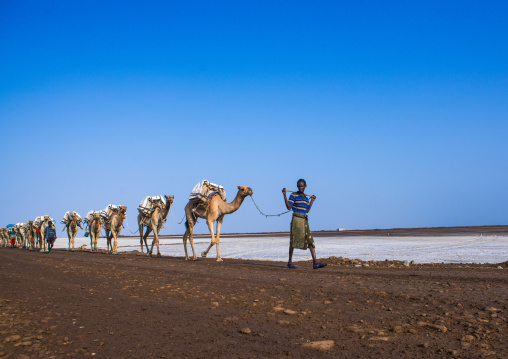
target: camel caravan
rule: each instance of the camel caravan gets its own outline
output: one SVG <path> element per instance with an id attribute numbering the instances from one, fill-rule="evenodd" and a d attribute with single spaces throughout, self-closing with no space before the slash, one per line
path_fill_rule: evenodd
<path id="1" fill-rule="evenodd" d="M 239 209 L 246 197 L 252 195 L 253 191 L 250 187 L 242 186 L 237 187 L 238 191 L 233 201 L 228 203 L 226 197 L 226 191 L 222 186 L 203 180 L 196 185 L 191 192 L 188 202 L 185 207 L 185 232 L 183 236 L 183 242 L 186 260 L 190 259 L 187 249 L 187 241 L 189 240 L 193 255 L 192 259 L 197 260 L 193 238 L 193 229 L 199 218 L 206 220 L 210 233 L 211 241 L 207 249 L 200 253 L 204 259 L 215 244 L 218 262 L 222 261 L 219 250 L 220 232 L 225 215 L 233 213 Z M 115 205 L 109 204 L 103 211 L 89 211 L 83 219 L 75 210 L 66 212 L 61 222 L 64 226 L 63 231 L 67 231 L 68 241 L 67 251 L 75 251 L 75 239 L 78 232 L 78 227 L 85 231 L 85 237 L 90 237 L 90 252 L 99 252 L 98 241 L 103 228 L 107 242 L 107 253 L 118 254 L 118 238 L 121 232 L 126 215 L 127 207 L 122 205 Z M 138 227 L 140 239 L 141 253 L 146 253 L 151 257 L 155 246 L 157 247 L 157 257 L 161 257 L 159 245 L 159 234 L 165 223 L 174 201 L 174 196 L 169 195 L 145 196 L 138 207 Z M 23 223 L 19 223 L 0 229 L 0 247 L 16 247 L 43 252 L 48 252 L 47 228 L 55 229 L 55 222 L 48 214 Z M 153 232 L 153 238 L 149 249 L 147 242 L 148 236 Z M 78 250 L 85 250 L 86 245 L 82 245 Z M 216 231 L 213 230 L 216 222 Z M 85 228 L 81 227 L 84 222 Z"/>
<path id="2" fill-rule="evenodd" d="M 0 229 L 0 246 L 5 247 L 9 246 L 14 247 L 18 247 L 31 250 L 39 250 L 42 252 L 47 252 L 47 239 L 45 233 L 48 226 L 54 227 L 54 220 L 48 215 L 38 217 L 34 220 L 30 220 L 24 223 L 19 223 Z"/>

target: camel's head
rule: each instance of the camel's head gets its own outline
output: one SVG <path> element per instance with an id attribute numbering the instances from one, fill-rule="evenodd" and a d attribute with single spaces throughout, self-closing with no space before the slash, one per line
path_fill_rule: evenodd
<path id="1" fill-rule="evenodd" d="M 244 186 L 237 186 L 238 189 L 241 196 L 246 197 L 250 195 L 253 195 L 253 191 L 250 187 Z"/>
<path id="2" fill-rule="evenodd" d="M 119 212 L 122 217 L 123 218 L 125 219 L 126 218 L 126 214 L 127 206 L 119 206 Z"/>
<path id="3" fill-rule="evenodd" d="M 174 200 L 174 196 L 170 195 L 165 195 L 166 200 L 166 204 L 172 204 Z"/>

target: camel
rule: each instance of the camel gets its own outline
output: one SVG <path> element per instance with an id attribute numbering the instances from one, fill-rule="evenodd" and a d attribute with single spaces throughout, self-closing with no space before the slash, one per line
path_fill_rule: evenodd
<path id="1" fill-rule="evenodd" d="M 43 246 L 44 240 L 44 234 L 42 230 L 42 224 L 46 219 L 46 217 L 50 218 L 48 217 L 50 216 L 40 216 L 35 219 L 34 224 L 36 235 L 36 244 L 40 252 L 44 251 L 45 245 Z"/>
<path id="2" fill-rule="evenodd" d="M 42 245 L 42 238 L 40 230 L 40 225 L 41 217 L 37 217 L 33 223 L 35 235 L 34 241 L 35 239 L 35 249 L 40 249 Z"/>
<path id="3" fill-rule="evenodd" d="M 25 222 L 24 226 L 25 230 L 25 235 L 27 242 L 27 248 L 28 246 L 31 251 L 35 248 L 35 228 L 32 220 L 28 220 L 30 221 Z"/>
<path id="4" fill-rule="evenodd" d="M 0 238 L 2 243 L 2 247 L 9 247 L 10 245 L 11 238 L 9 234 L 9 229 L 11 228 L 3 228 L 1 229 L 0 230 Z"/>
<path id="5" fill-rule="evenodd" d="M 127 207 L 125 206 L 119 206 L 119 210 L 112 213 L 109 219 L 109 221 L 104 224 L 105 232 L 106 230 L 107 245 L 107 249 L 109 253 L 117 254 L 117 239 L 120 234 L 121 230 L 123 226 L 123 222 L 126 217 L 126 213 Z M 114 247 L 112 244 L 110 239 L 114 238 Z"/>
<path id="6" fill-rule="evenodd" d="M 152 209 L 148 217 L 139 212 L 138 219 L 138 225 L 139 227 L 141 250 L 143 254 L 143 240 L 145 245 L 147 252 L 151 257 L 155 242 L 157 245 L 157 257 L 161 257 L 159 246 L 159 242 L 158 235 L 163 226 L 166 221 L 170 208 L 174 200 L 174 196 L 165 195 L 166 201 L 165 206 L 162 205 L 162 201 L 158 201 L 152 202 Z M 148 235 L 153 231 L 154 233 L 154 239 L 153 239 L 150 251 L 148 251 L 147 240 Z M 146 233 L 143 235 L 144 226 L 146 229 Z"/>
<path id="7" fill-rule="evenodd" d="M 41 218 L 41 222 L 39 223 L 40 235 L 39 241 L 40 245 L 40 251 L 42 252 L 46 252 L 48 251 L 47 246 L 47 241 L 45 237 L 45 231 L 48 226 L 50 219 L 49 215 L 46 215 Z"/>
<path id="8" fill-rule="evenodd" d="M 19 232 L 21 240 L 21 245 L 23 249 L 29 249 L 29 240 L 27 231 L 25 225 L 25 223 L 20 223 L 19 225 L 18 223 Z"/>
<path id="9" fill-rule="evenodd" d="M 14 226 L 14 227 L 16 239 L 16 245 L 21 248 L 24 248 L 24 230 L 23 232 L 22 224 L 18 223 Z"/>
<path id="10" fill-rule="evenodd" d="M 93 212 L 92 217 L 88 223 L 89 232 L 90 236 L 91 244 L 91 251 L 94 252 L 98 252 L 97 244 L 98 238 L 99 237 L 102 225 L 102 221 L 100 216 L 100 212 Z"/>
<path id="11" fill-rule="evenodd" d="M 3 247 L 7 247 L 9 242 L 8 240 L 9 238 L 8 233 L 8 229 L 6 228 L 1 228 L 0 231 L 0 245 Z"/>
<path id="12" fill-rule="evenodd" d="M 185 207 L 186 219 L 186 231 L 183 238 L 183 242 L 185 251 L 185 260 L 189 260 L 187 249 L 187 238 L 189 238 L 193 253 L 193 260 L 197 260 L 197 258 L 193 243 L 193 228 L 197 221 L 197 217 L 206 219 L 211 236 L 211 242 L 208 248 L 200 254 L 204 259 L 215 243 L 217 246 L 217 261 L 222 262 L 219 251 L 220 233 L 221 226 L 223 221 L 224 215 L 233 213 L 238 210 L 246 197 L 253 194 L 253 190 L 249 187 L 243 186 L 238 186 L 238 192 L 235 198 L 231 203 L 227 203 L 217 194 L 212 197 L 207 207 L 197 206 L 199 207 L 194 208 L 196 201 L 191 199 Z M 215 221 L 217 221 L 216 230 L 217 233 L 215 237 L 214 232 L 213 225 Z"/>
<path id="13" fill-rule="evenodd" d="M 75 212 L 71 212 L 69 215 L 69 221 L 65 226 L 63 230 L 67 229 L 68 239 L 68 251 L 74 251 L 74 247 L 75 237 L 77 235 L 78 231 L 78 226 L 82 229 L 83 229 L 81 225 L 81 217 Z"/>

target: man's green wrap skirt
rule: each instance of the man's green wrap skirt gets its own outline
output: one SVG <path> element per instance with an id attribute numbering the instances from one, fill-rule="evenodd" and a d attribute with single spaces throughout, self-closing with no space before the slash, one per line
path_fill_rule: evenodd
<path id="1" fill-rule="evenodd" d="M 293 215 L 291 224 L 290 241 L 290 246 L 294 248 L 305 250 L 309 247 L 315 248 L 315 244 L 308 224 L 308 219 L 294 215 Z"/>

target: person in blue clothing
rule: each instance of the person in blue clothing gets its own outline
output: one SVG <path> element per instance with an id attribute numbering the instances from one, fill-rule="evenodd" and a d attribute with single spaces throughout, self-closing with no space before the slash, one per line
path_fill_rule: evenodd
<path id="1" fill-rule="evenodd" d="M 292 262 L 292 259 L 294 248 L 305 250 L 309 248 L 312 256 L 314 269 L 325 267 L 328 264 L 317 262 L 315 251 L 315 245 L 308 223 L 308 214 L 316 198 L 314 195 L 310 196 L 310 202 L 308 197 L 304 192 L 307 186 L 305 179 L 299 179 L 297 182 L 298 191 L 291 194 L 288 201 L 285 187 L 282 191 L 287 209 L 293 211 L 293 215 L 291 223 L 289 258 L 287 267 L 291 269 L 297 269 Z"/>
<path id="2" fill-rule="evenodd" d="M 49 220 L 48 225 L 45 230 L 45 237 L 47 241 L 48 245 L 48 249 L 49 253 L 52 253 L 52 249 L 55 241 L 57 237 L 55 228 L 52 221 L 50 221 Z"/>

